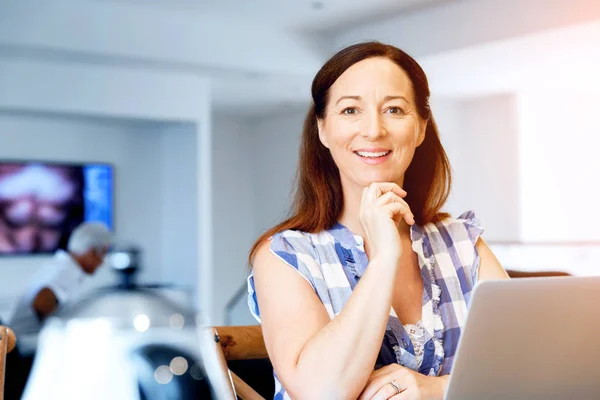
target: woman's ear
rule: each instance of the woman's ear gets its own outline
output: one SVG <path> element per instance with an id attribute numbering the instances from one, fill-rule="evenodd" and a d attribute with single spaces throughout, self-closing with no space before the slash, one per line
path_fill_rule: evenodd
<path id="1" fill-rule="evenodd" d="M 329 148 L 326 137 L 324 129 L 324 121 L 321 119 L 317 118 L 317 126 L 318 130 L 319 138 L 322 144 L 327 148 Z"/>
<path id="2" fill-rule="evenodd" d="M 431 120 L 427 119 L 425 120 L 420 120 L 420 123 L 418 124 L 417 141 L 417 147 L 421 145 L 423 142 L 425 138 L 427 127 Z"/>

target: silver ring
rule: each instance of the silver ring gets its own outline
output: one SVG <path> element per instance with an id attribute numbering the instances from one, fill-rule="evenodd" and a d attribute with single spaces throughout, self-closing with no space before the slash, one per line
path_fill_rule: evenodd
<path id="1" fill-rule="evenodd" d="M 396 391 L 396 395 L 400 393 L 401 392 L 398 382 L 395 380 L 393 380 L 393 381 L 389 383 L 394 387 Z"/>

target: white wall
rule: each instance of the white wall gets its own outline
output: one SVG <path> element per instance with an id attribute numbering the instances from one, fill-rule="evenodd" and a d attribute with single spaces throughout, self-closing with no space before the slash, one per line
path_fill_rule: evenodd
<path id="1" fill-rule="evenodd" d="M 521 183 L 520 187 L 522 216 L 521 227 L 523 240 L 552 242 L 560 241 L 585 242 L 600 241 L 598 202 L 600 195 L 599 175 L 600 171 L 600 122 L 597 117 L 600 106 L 600 91 L 564 90 L 538 90 L 532 91 L 524 90 L 518 94 L 519 126 L 520 132 L 519 143 L 520 149 L 519 156 Z"/>
<path id="2" fill-rule="evenodd" d="M 248 273 L 247 258 L 251 246 L 261 233 L 281 220 L 290 207 L 290 192 L 297 165 L 298 149 L 305 109 L 290 109 L 285 112 L 254 120 L 236 118 L 225 114 L 217 114 L 214 118 L 213 172 L 214 202 L 214 263 L 215 299 L 216 319 L 217 323 L 225 322 L 224 307 L 244 284 Z M 245 293 L 237 302 L 229 316 L 232 324 L 255 324 L 248 310 Z"/>
<path id="3" fill-rule="evenodd" d="M 309 106 L 292 108 L 285 111 L 257 121 L 254 127 L 252 146 L 254 156 L 253 181 L 256 185 L 254 191 L 255 216 L 256 220 L 255 229 L 256 234 L 263 232 L 277 223 L 282 221 L 290 209 L 292 196 L 292 189 L 297 169 L 300 141 L 304 119 Z"/>
<path id="4" fill-rule="evenodd" d="M 469 186 L 468 179 L 464 176 L 469 167 L 470 167 L 466 161 L 468 156 L 464 141 L 465 132 L 463 128 L 463 114 L 458 99 L 431 96 L 430 103 L 433 117 L 437 125 L 441 142 L 447 154 L 452 168 L 453 176 L 452 189 L 445 210 L 453 215 L 461 213 L 469 209 L 473 209 L 474 205 L 463 195 Z"/>
<path id="5" fill-rule="evenodd" d="M 520 215 L 518 125 L 516 110 L 515 97 L 509 94 L 499 94 L 463 100 L 445 101 L 435 105 L 441 108 L 438 122 L 444 146 L 448 152 L 453 171 L 453 189 L 447 207 L 455 217 L 467 210 L 473 210 L 484 226 L 486 240 L 517 240 L 520 234 L 519 229 Z M 437 109 L 433 109 L 434 115 L 438 114 Z"/>
<path id="6" fill-rule="evenodd" d="M 198 232 L 197 228 L 199 223 L 197 205 L 199 201 L 197 192 L 198 178 L 197 142 L 196 127 L 192 124 L 169 124 L 160 126 L 156 128 L 160 135 L 160 151 L 154 163 L 160 163 L 160 180 L 162 189 L 161 204 L 161 236 L 159 245 L 162 249 L 161 272 L 160 279 L 165 282 L 189 287 L 194 290 L 199 279 L 197 245 L 198 241 Z"/>
<path id="7" fill-rule="evenodd" d="M 253 151 L 253 129 L 250 121 L 229 116 L 220 113 L 213 118 L 214 141 L 213 146 L 213 184 L 214 266 L 213 270 L 215 286 L 214 300 L 215 304 L 215 324 L 222 324 L 225 320 L 225 306 L 244 283 L 248 273 L 247 256 L 254 239 L 255 209 L 254 194 L 257 189 L 256 182 L 252 180 L 252 172 L 257 156 Z M 234 317 L 234 324 L 242 323 L 244 310 L 242 306 L 242 321 L 238 315 Z M 245 297 L 239 302 L 245 304 Z"/>

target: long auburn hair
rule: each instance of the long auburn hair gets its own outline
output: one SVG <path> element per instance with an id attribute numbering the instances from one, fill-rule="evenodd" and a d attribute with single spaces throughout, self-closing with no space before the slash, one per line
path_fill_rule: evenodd
<path id="1" fill-rule="evenodd" d="M 340 51 L 327 61 L 315 76 L 311 90 L 313 102 L 305 119 L 302 136 L 294 199 L 289 218 L 262 234 L 254 244 L 249 254 L 250 265 L 260 245 L 277 233 L 290 229 L 314 233 L 331 228 L 338 220 L 343 210 L 343 194 L 339 171 L 329 151 L 319 140 L 317 119 L 323 119 L 329 98 L 329 90 L 336 80 L 351 66 L 365 59 L 376 57 L 384 57 L 395 63 L 406 72 L 412 84 L 416 106 L 420 117 L 428 121 L 424 141 L 417 147 L 410 165 L 405 173 L 403 188 L 407 193 L 406 200 L 414 215 L 416 224 L 422 225 L 446 218 L 448 214 L 439 212 L 449 196 L 451 185 L 451 170 L 448 158 L 441 144 L 438 131 L 429 106 L 430 91 L 426 75 L 417 62 L 410 56 L 396 47 L 377 42 L 366 42 L 350 46 Z"/>

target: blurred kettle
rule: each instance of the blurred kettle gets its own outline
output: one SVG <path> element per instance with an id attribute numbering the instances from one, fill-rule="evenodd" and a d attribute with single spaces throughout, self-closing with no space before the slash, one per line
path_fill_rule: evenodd
<path id="1" fill-rule="evenodd" d="M 34 365 L 23 396 L 24 400 L 53 399 L 72 400 L 89 399 L 158 400 L 221 399 L 206 371 L 206 353 L 200 351 L 199 332 L 207 330 L 198 321 L 198 316 L 189 304 L 177 299 L 186 298 L 177 287 L 166 285 L 137 285 L 135 277 L 140 268 L 140 250 L 134 247 L 113 249 L 107 261 L 120 278 L 116 285 L 95 290 L 75 303 L 66 306 L 48 318 L 40 333 Z"/>

